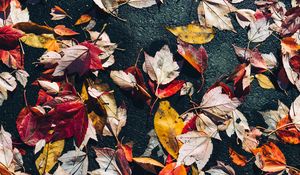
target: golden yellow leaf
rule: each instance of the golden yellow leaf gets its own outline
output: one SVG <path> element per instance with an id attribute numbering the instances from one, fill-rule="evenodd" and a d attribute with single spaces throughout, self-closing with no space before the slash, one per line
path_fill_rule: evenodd
<path id="1" fill-rule="evenodd" d="M 21 41 L 25 43 L 26 45 L 37 48 L 43 48 L 48 50 L 49 51 L 57 51 L 59 50 L 59 46 L 54 37 L 53 34 L 46 34 L 36 35 L 32 33 L 28 34 L 27 34 L 21 38 Z"/>
<path id="2" fill-rule="evenodd" d="M 175 158 L 177 158 L 179 149 L 181 144 L 177 141 L 176 136 L 180 135 L 184 126 L 184 123 L 182 119 L 176 111 L 171 107 L 169 102 L 167 101 L 161 101 L 158 109 L 154 117 L 154 128 L 159 140 L 164 148 L 165 148 L 167 152 Z"/>
<path id="3" fill-rule="evenodd" d="M 193 44 L 204 44 L 209 42 L 214 38 L 215 34 L 215 33 L 212 27 L 206 27 L 196 23 L 191 23 L 193 24 L 188 24 L 187 26 L 171 27 L 167 27 L 166 29 L 176 36 L 181 40 L 188 43 Z"/>
<path id="4" fill-rule="evenodd" d="M 275 89 L 274 85 L 273 84 L 267 76 L 262 74 L 256 74 L 255 77 L 257 79 L 260 86 L 265 89 Z"/>
<path id="5" fill-rule="evenodd" d="M 64 144 L 65 142 L 64 140 L 60 140 L 50 143 L 46 144 L 44 148 L 43 147 L 43 151 L 36 160 L 35 163 L 40 175 L 47 173 L 52 169 L 57 162 L 64 148 Z"/>

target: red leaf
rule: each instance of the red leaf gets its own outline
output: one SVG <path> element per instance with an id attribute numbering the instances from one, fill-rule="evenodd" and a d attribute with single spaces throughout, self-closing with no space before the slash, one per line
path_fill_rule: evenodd
<path id="1" fill-rule="evenodd" d="M 284 68 L 282 66 L 280 70 L 278 73 L 278 77 L 277 82 L 279 86 L 282 90 L 286 90 L 287 89 L 289 84 L 290 84 L 290 82 L 288 78 Z"/>
<path id="2" fill-rule="evenodd" d="M 248 63 L 249 63 L 253 66 L 258 69 L 257 72 L 260 73 L 264 72 L 269 69 L 268 68 L 267 65 L 260 52 L 257 50 L 256 49 L 252 50 L 235 46 L 233 44 L 233 46 L 238 57 L 240 57 L 241 62 Z"/>
<path id="3" fill-rule="evenodd" d="M 197 116 L 195 116 L 191 118 L 185 125 L 182 131 L 182 134 L 184 134 L 190 131 L 196 130 L 196 124 Z"/>
<path id="4" fill-rule="evenodd" d="M 49 95 L 43 90 L 41 90 L 43 89 L 39 90 L 38 95 L 38 97 L 36 105 L 40 105 L 45 103 L 53 99 L 53 97 Z"/>
<path id="5" fill-rule="evenodd" d="M 1 0 L 0 5 L 0 12 L 2 12 L 6 11 L 6 10 L 10 4 L 11 0 Z"/>
<path id="6" fill-rule="evenodd" d="M 73 136 L 75 137 L 76 145 L 80 146 L 82 142 L 83 141 L 87 130 L 88 124 L 87 112 L 84 104 L 78 97 L 71 95 L 65 95 L 67 96 L 57 97 L 43 105 L 45 106 L 49 106 L 53 108 L 48 112 L 48 114 L 52 119 L 55 126 L 54 128 L 53 139 L 54 141 L 62 139 L 69 138 Z"/>
<path id="7" fill-rule="evenodd" d="M 78 59 L 73 62 L 68 68 L 70 72 L 77 72 L 81 75 L 82 75 L 88 71 L 90 70 L 93 71 L 99 70 L 103 69 L 102 65 L 101 60 L 99 57 L 99 56 L 103 51 L 98 48 L 97 46 L 92 43 L 86 41 L 79 44 L 82 45 L 88 48 L 88 52 L 87 56 L 83 59 Z"/>
<path id="8" fill-rule="evenodd" d="M 143 75 L 141 71 L 138 67 L 134 66 L 132 66 L 128 68 L 123 72 L 130 73 L 135 77 L 138 87 L 138 89 L 133 89 L 132 94 L 137 100 L 146 101 L 148 103 L 149 103 L 151 99 L 151 95 L 149 94 L 148 89 L 146 86 Z"/>
<path id="9" fill-rule="evenodd" d="M 22 32 L 18 30 L 13 28 L 10 26 L 3 26 L 5 27 L 0 27 L 0 49 L 9 50 L 14 49 L 18 46 L 19 42 L 19 37 L 20 39 L 23 35 Z"/>
<path id="10" fill-rule="evenodd" d="M 171 96 L 177 93 L 182 87 L 185 82 L 186 81 L 180 80 L 175 80 L 173 81 L 165 87 L 161 88 L 158 88 L 157 93 L 156 91 L 156 96 L 161 99 L 164 98 L 170 97 Z"/>
<path id="11" fill-rule="evenodd" d="M 116 161 L 120 170 L 122 173 L 122 175 L 131 175 L 131 170 L 128 162 L 126 158 L 126 156 L 121 144 L 119 143 L 117 147 L 116 154 Z"/>
<path id="12" fill-rule="evenodd" d="M 292 59 L 291 57 L 289 61 L 291 68 L 292 66 L 293 71 L 298 72 L 296 73 L 300 73 L 300 56 L 298 55 L 293 56 Z"/>
<path id="13" fill-rule="evenodd" d="M 15 69 L 24 69 L 23 56 L 21 53 L 20 46 L 17 46 L 15 49 L 11 50 L 0 50 L 0 58 L 4 64 L 5 64 L 9 67 Z"/>
<path id="14" fill-rule="evenodd" d="M 21 140 L 26 144 L 30 146 L 35 146 L 36 143 L 41 139 L 46 139 L 46 141 L 49 141 L 50 139 L 48 131 L 51 129 L 51 122 L 49 122 L 48 118 L 44 117 L 39 117 L 33 113 L 30 107 L 25 107 L 20 112 L 16 121 L 17 130 L 18 130 Z"/>
<path id="15" fill-rule="evenodd" d="M 203 74 L 206 69 L 208 65 L 207 63 L 208 61 L 208 56 L 204 47 L 201 46 L 199 49 L 197 49 L 191 45 L 183 42 L 181 41 L 179 41 L 178 49 L 178 53 L 187 61 L 201 74 Z"/>

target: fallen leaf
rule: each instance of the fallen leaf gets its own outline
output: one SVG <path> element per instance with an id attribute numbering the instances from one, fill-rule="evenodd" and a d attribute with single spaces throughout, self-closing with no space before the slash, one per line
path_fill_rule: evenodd
<path id="1" fill-rule="evenodd" d="M 300 103 L 300 96 L 298 96 L 291 105 L 290 110 L 290 112 L 289 113 L 293 123 L 294 123 L 296 127 L 300 132 L 300 107 L 299 109 Z"/>
<path id="2" fill-rule="evenodd" d="M 185 167 L 182 165 L 177 166 L 176 163 L 176 162 L 168 164 L 159 172 L 159 174 L 157 175 L 187 175 L 187 173 Z"/>
<path id="3" fill-rule="evenodd" d="M 36 162 L 35 163 L 40 175 L 47 173 L 51 170 L 58 161 L 58 158 L 61 154 L 63 150 L 65 142 L 64 140 L 60 140 L 58 141 L 54 141 L 56 142 L 46 144 L 43 150 L 43 151 L 36 160 Z"/>
<path id="4" fill-rule="evenodd" d="M 60 49 L 60 47 L 53 35 L 54 34 L 48 34 L 36 35 L 31 33 L 24 35 L 21 39 L 21 41 L 25 43 L 26 45 L 37 48 L 43 48 L 48 50 L 49 51 L 59 51 Z"/>
<path id="5" fill-rule="evenodd" d="M 254 154 L 256 159 L 255 162 L 256 166 L 262 170 L 262 171 L 269 172 L 278 172 L 283 170 L 286 169 L 286 161 L 285 157 L 281 151 L 274 143 L 270 142 L 266 144 L 265 144 L 260 147 L 253 150 L 253 154 Z"/>
<path id="6" fill-rule="evenodd" d="M 191 23 L 186 26 L 172 27 L 167 27 L 166 29 L 176 36 L 182 41 L 192 44 L 204 44 L 209 42 L 214 38 L 215 34 L 215 32 L 212 27 L 209 27 L 203 26 L 197 23 Z"/>
<path id="7" fill-rule="evenodd" d="M 80 16 L 80 18 L 76 21 L 74 25 L 79 25 L 87 23 L 90 21 L 91 21 L 92 17 L 88 14 L 84 14 Z"/>
<path id="8" fill-rule="evenodd" d="M 231 166 L 227 165 L 224 163 L 220 161 L 217 161 L 217 166 L 212 167 L 212 168 L 205 172 L 210 174 L 213 175 L 235 175 L 235 171 L 234 170 Z"/>
<path id="9" fill-rule="evenodd" d="M 261 42 L 267 39 L 272 33 L 271 29 L 270 31 L 269 28 L 269 23 L 263 13 L 259 11 L 258 10 L 255 14 L 255 21 L 250 23 L 250 29 L 248 33 L 248 38 L 250 42 Z"/>
<path id="10" fill-rule="evenodd" d="M 293 144 L 300 144 L 300 133 L 292 122 L 289 116 L 287 114 L 286 117 L 282 118 L 277 124 L 276 129 L 276 135 L 282 140 L 286 143 Z"/>
<path id="11" fill-rule="evenodd" d="M 165 85 L 169 83 L 174 80 L 178 75 L 179 77 L 179 65 L 175 62 L 173 58 L 173 54 L 170 51 L 169 47 L 166 45 L 162 47 L 160 51 L 156 52 L 155 57 L 152 57 L 145 53 L 145 61 L 143 65 L 143 70 L 148 74 L 151 79 L 151 80 L 156 81 L 158 85 Z"/>
<path id="12" fill-rule="evenodd" d="M 179 154 L 177 160 L 177 166 L 183 164 L 187 166 L 194 164 L 192 163 L 196 163 L 198 170 L 200 170 L 205 166 L 209 159 L 212 153 L 213 149 L 213 145 L 210 137 L 207 135 L 197 131 L 190 131 L 190 132 L 177 136 L 177 139 L 183 143 L 179 151 Z"/>
<path id="13" fill-rule="evenodd" d="M 99 169 L 92 171 L 92 174 L 95 175 L 100 175 L 98 174 L 105 175 L 122 175 L 122 174 L 117 164 L 115 156 L 115 150 L 114 150 L 110 148 L 94 148 L 95 151 L 97 156 L 96 160 L 100 167 Z"/>
<path id="14" fill-rule="evenodd" d="M 24 88 L 26 87 L 28 80 L 26 79 L 30 76 L 29 75 L 25 70 L 17 70 L 16 73 L 16 78 Z"/>
<path id="15" fill-rule="evenodd" d="M 208 66 L 208 56 L 206 51 L 204 47 L 201 46 L 201 47 L 197 49 L 191 45 L 181 42 L 179 42 L 178 46 L 177 44 L 178 49 L 178 53 L 187 61 L 202 75 L 207 68 Z"/>
<path id="16" fill-rule="evenodd" d="M 63 19 L 68 16 L 69 18 L 69 16 L 62 8 L 58 6 L 54 6 L 54 8 L 51 8 L 51 12 L 50 15 L 52 15 L 51 21 L 52 20 L 59 20 Z"/>
<path id="17" fill-rule="evenodd" d="M 8 50 L 16 48 L 19 44 L 19 40 L 23 35 L 22 31 L 19 30 L 11 27 L 12 26 L 3 26 L 5 27 L 0 27 L 0 42 L 1 44 L 0 49 Z"/>
<path id="18" fill-rule="evenodd" d="M 246 165 L 247 163 L 247 158 L 244 156 L 240 154 L 239 154 L 231 148 L 229 146 L 229 154 L 231 159 L 233 163 L 239 166 L 243 166 L 242 167 Z"/>
<path id="19" fill-rule="evenodd" d="M 234 28 L 228 15 L 229 13 L 234 12 L 238 10 L 226 0 L 221 1 L 217 0 L 205 0 L 201 2 L 200 3 L 198 7 L 198 16 L 200 23 L 201 24 L 207 26 L 213 26 L 221 30 L 230 30 L 235 32 Z"/>
<path id="20" fill-rule="evenodd" d="M 130 73 L 124 73 L 126 72 L 119 70 L 121 71 L 111 71 L 110 76 L 114 82 L 116 84 L 121 87 L 121 88 L 125 90 L 129 90 L 135 88 L 136 88 L 136 80 L 134 76 Z"/>
<path id="21" fill-rule="evenodd" d="M 158 3 L 157 2 L 156 0 L 129 0 L 128 5 L 129 5 L 136 8 L 145 8 L 150 7 Z M 163 0 L 157 0 L 160 1 L 162 4 L 163 2 Z"/>
<path id="22" fill-rule="evenodd" d="M 53 29 L 56 34 L 62 36 L 72 36 L 80 34 L 70 29 L 63 25 L 58 25 Z"/>
<path id="23" fill-rule="evenodd" d="M 226 94 L 222 92 L 222 88 L 221 86 L 217 86 L 205 93 L 203 97 L 199 107 L 213 115 L 222 119 L 224 116 L 225 115 L 235 110 L 241 103 L 236 97 L 230 98 L 229 95 Z"/>
<path id="24" fill-rule="evenodd" d="M 182 120 L 177 112 L 171 107 L 169 102 L 167 101 L 161 101 L 158 109 L 154 117 L 154 128 L 160 142 L 167 152 L 175 158 L 177 157 L 180 146 L 180 145 L 175 137 L 182 133 L 181 132 L 184 126 L 183 120 Z"/>
<path id="25" fill-rule="evenodd" d="M 164 165 L 157 161 L 151 158 L 145 157 L 135 157 L 134 156 L 133 161 L 136 163 L 146 170 L 154 174 L 157 174 L 156 168 L 158 167 L 159 168 L 163 168 L 164 166 Z"/>
<path id="26" fill-rule="evenodd" d="M 61 163 L 62 161 L 61 167 L 67 174 L 71 175 L 80 175 L 87 174 L 88 166 L 88 158 L 85 152 L 83 152 L 79 150 L 71 150 L 64 154 L 60 157 L 58 159 Z M 59 173 L 58 175 L 60 175 Z"/>
<path id="27" fill-rule="evenodd" d="M 185 82 L 186 81 L 180 80 L 175 80 L 173 81 L 169 84 L 163 87 L 159 87 L 156 92 L 155 95 L 159 98 L 161 99 L 166 98 L 172 96 L 178 92 L 183 86 Z"/>
<path id="28" fill-rule="evenodd" d="M 262 74 L 256 74 L 255 77 L 257 79 L 260 86 L 265 89 L 275 89 L 275 88 L 272 82 L 271 81 L 266 75 Z"/>
<path id="29" fill-rule="evenodd" d="M 15 49 L 11 50 L 0 50 L 0 57 L 3 63 L 7 66 L 14 69 L 24 69 L 23 56 L 21 52 L 21 49 L 18 45 Z"/>

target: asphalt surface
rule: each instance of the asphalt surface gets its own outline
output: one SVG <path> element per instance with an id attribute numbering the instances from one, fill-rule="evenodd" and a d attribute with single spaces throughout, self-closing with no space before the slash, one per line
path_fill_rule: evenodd
<path id="1" fill-rule="evenodd" d="M 197 16 L 196 11 L 198 3 L 192 0 L 166 0 L 167 2 L 159 7 L 155 6 L 144 9 L 136 9 L 126 5 L 121 7 L 119 11 L 119 16 L 128 21 L 124 22 L 103 13 L 99 10 L 95 11 L 95 18 L 97 22 L 95 29 L 99 31 L 104 23 L 109 23 L 107 31 L 113 42 L 119 43 L 119 47 L 126 50 L 116 52 L 116 63 L 109 69 L 124 69 L 134 64 L 135 60 L 140 49 L 143 48 L 148 54 L 152 55 L 162 47 L 162 45 L 167 44 L 171 47 L 172 52 L 176 53 L 176 38 L 164 29 L 167 26 L 175 26 L 184 25 L 197 20 Z M 209 66 L 205 74 L 206 84 L 204 89 L 206 89 L 216 81 L 222 74 L 228 74 L 234 70 L 235 66 L 239 63 L 233 49 L 232 44 L 242 47 L 247 47 L 247 31 L 236 25 L 238 24 L 233 20 L 237 33 L 226 31 L 218 31 L 214 39 L 209 43 L 204 45 L 209 57 Z M 115 95 L 119 104 L 124 101 L 128 108 L 128 117 L 127 124 L 123 129 L 120 135 L 123 139 L 124 143 L 130 141 L 134 141 L 134 155 L 138 156 L 143 153 L 149 138 L 146 133 L 153 127 L 153 118 L 148 116 L 149 110 L 147 106 L 140 105 L 133 102 L 128 94 L 121 90 L 108 79 L 109 71 L 101 73 L 100 78 L 109 83 L 115 91 Z M 95 5 L 92 0 L 84 0 L 52 1 L 48 0 L 48 2 L 32 6 L 28 5 L 31 21 L 41 24 L 47 24 L 53 27 L 59 24 L 63 24 L 77 31 L 82 33 L 80 27 L 72 27 L 76 19 L 82 14 L 93 9 Z M 248 120 L 250 126 L 261 126 L 266 127 L 262 117 L 257 111 L 277 108 L 277 100 L 279 99 L 289 106 L 299 93 L 295 88 L 290 88 L 287 95 L 278 90 L 265 90 L 259 87 L 256 81 L 252 84 L 251 92 L 239 109 L 244 113 Z M 244 153 L 237 144 L 234 137 L 230 139 L 223 133 L 220 134 L 224 141 L 214 141 L 214 150 L 209 162 L 204 169 L 206 170 L 210 167 L 216 164 L 217 160 L 223 161 L 233 167 L 238 175 L 253 175 L 261 173 L 252 162 L 243 168 L 233 165 L 228 155 L 228 146 L 232 147 L 240 152 Z M 12 133 L 14 138 L 18 137 L 15 124 L 18 113 L 25 105 L 23 101 L 23 89 L 19 86 L 17 91 L 10 94 L 9 98 L 0 109 L 0 122 L 8 132 Z M 27 88 L 28 101 L 33 105 L 37 97 L 37 88 L 29 85 L 39 76 L 41 70 L 35 67 L 32 63 L 40 57 L 44 50 L 25 47 L 25 67 L 31 76 L 29 79 L 29 84 Z M 292 145 L 288 145 L 278 142 L 277 144 L 285 154 L 288 165 L 300 167 L 300 151 L 299 146 Z M 273 52 L 278 59 L 280 55 L 280 42 L 276 38 L 271 36 L 259 46 L 259 50 L 264 53 Z M 196 84 L 200 84 L 200 76 L 185 62 L 179 78 L 190 81 Z M 27 150 L 27 154 L 24 158 L 24 166 L 27 172 L 33 174 L 37 174 L 34 162 L 37 156 L 32 153 L 33 148 L 27 147 L 23 148 Z M 73 19 L 66 19 L 58 21 L 51 21 L 50 10 L 54 5 L 58 5 L 67 11 Z M 180 113 L 187 110 L 190 106 L 188 97 L 180 97 L 177 95 L 169 99 L 174 108 Z M 102 147 L 107 146 L 113 147 L 115 143 L 112 139 L 103 138 L 99 138 L 99 143 L 93 142 L 90 145 Z M 247 8 L 256 9 L 252 0 L 244 0 L 246 1 L 235 6 L 239 8 Z M 90 161 L 89 170 L 97 169 L 97 165 L 95 161 L 93 152 L 89 149 L 89 159 Z M 137 175 L 150 174 L 143 171 L 136 166 L 133 174 Z M 65 151 L 72 148 L 72 140 L 69 139 Z M 200 101 L 203 92 L 195 97 L 195 101 Z M 82 34 L 77 39 L 82 42 L 86 37 Z M 182 60 L 178 54 L 174 55 L 177 60 Z M 143 57 L 138 65 L 141 66 L 143 61 Z M 83 81 L 78 78 L 78 82 Z M 76 84 L 79 88 L 80 83 Z M 1 69 L 6 70 L 2 66 Z"/>

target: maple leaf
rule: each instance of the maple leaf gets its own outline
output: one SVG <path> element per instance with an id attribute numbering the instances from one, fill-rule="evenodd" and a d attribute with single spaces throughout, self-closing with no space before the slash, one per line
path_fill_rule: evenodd
<path id="1" fill-rule="evenodd" d="M 265 59 L 264 58 L 261 53 L 257 50 L 252 50 L 245 48 L 241 48 L 233 45 L 235 52 L 240 59 L 241 57 L 241 61 L 246 63 L 249 62 L 250 64 L 260 70 L 257 71 L 259 72 L 263 72 L 267 70 L 268 70 L 268 66 Z"/>
<path id="2" fill-rule="evenodd" d="M 67 174 L 78 175 L 80 175 L 87 174 L 88 166 L 88 158 L 85 152 L 83 152 L 79 150 L 72 150 L 62 155 L 62 156 L 57 159 L 61 162 L 62 162 L 61 167 Z M 59 175 L 58 173 L 57 175 Z"/>
<path id="3" fill-rule="evenodd" d="M 256 19 L 255 21 L 250 23 L 250 29 L 248 33 L 248 38 L 250 42 L 261 42 L 267 39 L 272 33 L 273 32 L 269 30 L 269 24 L 267 20 L 267 19 L 262 12 L 258 11 L 254 14 Z"/>
<path id="4" fill-rule="evenodd" d="M 235 32 L 234 28 L 228 15 L 228 14 L 237 10 L 237 9 L 226 0 L 221 0 L 223 1 L 217 0 L 204 0 L 202 1 L 201 1 L 198 7 L 198 17 L 201 25 L 208 26 L 213 26 L 221 30 L 231 30 Z"/>
<path id="5" fill-rule="evenodd" d="M 13 49 L 15 49 L 19 44 L 19 40 L 23 35 L 23 34 L 20 30 L 13 28 L 10 26 L 3 26 L 5 27 L 0 27 L 0 42 L 1 44 L 0 49 L 8 50 Z"/>
<path id="6" fill-rule="evenodd" d="M 177 160 L 177 165 L 179 165 L 183 164 L 188 166 L 194 164 L 192 163 L 196 163 L 197 165 L 198 170 L 200 170 L 205 166 L 209 159 L 212 153 L 213 147 L 213 145 L 210 137 L 205 134 L 203 134 L 200 132 L 194 131 L 190 131 L 190 132 L 177 136 L 177 139 L 183 143 L 179 151 L 179 154 Z"/>
<path id="7" fill-rule="evenodd" d="M 222 88 L 221 86 L 217 86 L 207 91 L 204 95 L 201 102 L 199 107 L 210 114 L 212 114 L 221 119 L 225 117 L 223 116 L 235 110 L 241 103 L 236 97 L 230 98 L 229 95 L 225 94 L 222 92 Z"/>
<path id="8" fill-rule="evenodd" d="M 165 44 L 161 49 L 160 51 L 156 52 L 155 57 L 152 57 L 145 53 L 145 61 L 143 65 L 143 69 L 149 76 L 149 77 L 159 85 L 165 85 L 169 83 L 174 80 L 178 75 L 179 77 L 179 67 L 177 63 L 173 59 L 173 55 L 170 51 L 169 47 Z"/>
<path id="9" fill-rule="evenodd" d="M 100 167 L 100 168 L 93 171 L 92 170 L 92 174 L 97 175 L 95 174 L 112 175 L 122 175 L 122 173 L 117 164 L 115 156 L 115 150 L 114 150 L 110 148 L 94 148 L 95 151 L 97 156 L 96 160 Z"/>
<path id="10" fill-rule="evenodd" d="M 102 69 L 102 66 L 101 61 L 98 56 L 102 51 L 94 45 L 90 43 L 86 42 L 84 42 L 79 45 L 77 45 L 61 50 L 64 54 L 64 56 L 58 61 L 58 65 L 55 69 L 54 73 L 51 75 L 56 76 L 61 76 L 65 74 L 63 73 L 67 70 L 68 73 L 73 73 L 77 72 L 81 76 L 85 73 L 90 70 L 93 71 L 97 70 Z"/>

